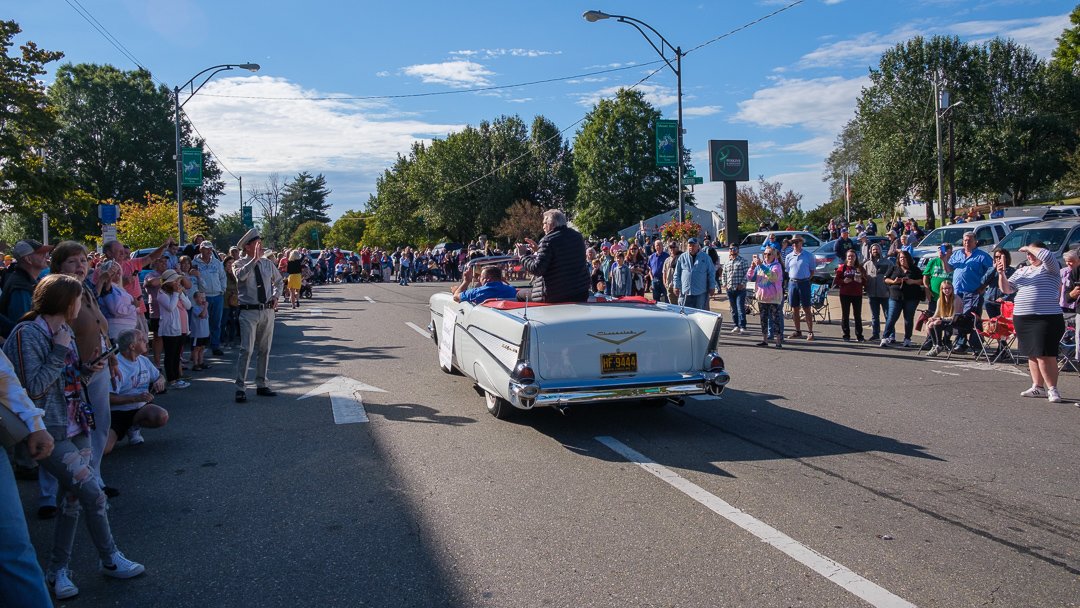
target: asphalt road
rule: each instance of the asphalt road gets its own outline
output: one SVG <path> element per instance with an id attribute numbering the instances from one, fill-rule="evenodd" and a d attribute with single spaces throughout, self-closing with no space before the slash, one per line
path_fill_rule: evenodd
<path id="1" fill-rule="evenodd" d="M 219 359 L 188 388 L 161 397 L 172 417 L 166 429 L 144 431 L 145 445 L 120 448 L 104 462 L 106 479 L 123 493 L 111 501 L 110 519 L 121 550 L 147 566 L 147 575 L 131 581 L 106 580 L 96 573 L 96 557 L 86 531 L 79 531 L 72 567 L 82 592 L 69 606 L 522 606 L 1080 606 L 1080 408 L 1017 396 L 1029 383 L 1022 369 L 973 365 L 971 357 L 933 362 L 907 351 L 841 342 L 837 323 L 819 328 L 818 342 L 791 342 L 783 351 L 753 347 L 757 336 L 724 336 L 721 348 L 733 379 L 725 397 L 658 409 L 636 404 L 575 409 L 568 416 L 540 410 L 507 422 L 490 417 L 468 379 L 440 372 L 434 345 L 425 336 L 428 296 L 447 284 L 323 286 L 301 309 L 280 312 L 271 366 L 278 397 L 232 403 L 232 359 Z M 387 392 L 362 391 L 368 423 L 336 424 L 328 395 L 299 398 L 341 375 Z M 34 484 L 21 481 L 33 538 L 44 561 L 51 539 L 51 523 L 34 520 Z M 1065 399 L 1080 399 L 1080 379 L 1074 374 L 1060 382 Z"/>

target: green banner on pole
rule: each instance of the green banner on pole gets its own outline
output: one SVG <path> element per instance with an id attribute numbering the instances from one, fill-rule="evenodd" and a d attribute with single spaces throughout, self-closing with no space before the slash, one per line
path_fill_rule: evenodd
<path id="1" fill-rule="evenodd" d="M 183 148 L 181 152 L 182 156 L 182 167 L 183 171 L 182 180 L 183 187 L 201 187 L 203 183 L 202 169 L 203 167 L 203 154 L 201 148 Z"/>
<path id="2" fill-rule="evenodd" d="M 657 120 L 655 128 L 656 136 L 656 167 L 676 166 L 678 159 L 678 120 Z"/>
<path id="3" fill-rule="evenodd" d="M 249 205 L 242 206 L 242 222 L 245 227 L 249 229 L 254 228 L 253 215 L 253 207 Z"/>

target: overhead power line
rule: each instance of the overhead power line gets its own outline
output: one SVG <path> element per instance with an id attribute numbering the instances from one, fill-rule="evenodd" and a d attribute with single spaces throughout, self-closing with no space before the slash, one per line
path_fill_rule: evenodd
<path id="1" fill-rule="evenodd" d="M 789 4 L 759 18 L 749 22 L 694 47 L 685 52 L 684 55 L 691 53 L 739 32 L 786 11 L 804 2 L 804 0 L 795 0 Z"/>
<path id="2" fill-rule="evenodd" d="M 144 70 L 149 71 L 121 41 L 117 38 L 80 3 L 79 0 L 64 0 L 67 4 L 81 16 L 88 24 L 100 34 L 115 48 L 135 65 Z"/>

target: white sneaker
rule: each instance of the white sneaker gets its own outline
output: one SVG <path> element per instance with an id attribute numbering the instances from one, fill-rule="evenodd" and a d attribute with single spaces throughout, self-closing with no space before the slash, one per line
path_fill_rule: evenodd
<path id="1" fill-rule="evenodd" d="M 912 344 L 910 339 L 904 339 L 902 345 L 902 346 L 906 348 L 911 348 Z"/>
<path id="2" fill-rule="evenodd" d="M 72 581 L 70 577 L 71 573 L 68 568 L 62 568 L 54 572 L 49 572 L 46 576 L 46 581 L 48 586 L 56 599 L 61 600 L 71 598 L 79 594 L 79 590 Z"/>
<path id="3" fill-rule="evenodd" d="M 740 332 L 740 328 L 736 326 L 731 329 L 730 333 L 735 334 L 741 333 Z"/>
<path id="4" fill-rule="evenodd" d="M 934 357 L 938 355 L 941 351 L 939 347 L 935 346 L 934 346 L 927 352 L 927 356 L 932 357 Z"/>
<path id="5" fill-rule="evenodd" d="M 141 428 L 137 426 L 131 426 L 128 432 L 128 444 L 132 446 L 137 445 L 143 444 L 145 440 L 141 434 Z"/>
<path id="6" fill-rule="evenodd" d="M 171 383 L 170 383 L 169 387 L 175 389 L 185 389 L 189 387 L 190 383 L 183 380 L 177 380 Z"/>
<path id="7" fill-rule="evenodd" d="M 111 565 L 106 565 L 103 561 L 99 565 L 100 572 L 106 576 L 122 579 L 132 578 L 141 574 L 145 571 L 145 567 L 141 564 L 132 561 L 127 558 L 118 550 L 111 554 Z"/>
<path id="8" fill-rule="evenodd" d="M 1061 403 L 1062 399 L 1057 388 L 1058 387 L 1049 387 L 1047 393 L 1047 397 L 1049 402 L 1054 403 Z"/>
<path id="9" fill-rule="evenodd" d="M 880 341 L 879 347 L 885 347 L 889 346 L 890 342 L 889 338 L 885 338 Z"/>
<path id="10" fill-rule="evenodd" d="M 1026 397 L 1046 397 L 1047 395 L 1046 391 L 1042 387 L 1038 386 L 1032 386 L 1032 387 L 1020 393 L 1021 396 Z"/>

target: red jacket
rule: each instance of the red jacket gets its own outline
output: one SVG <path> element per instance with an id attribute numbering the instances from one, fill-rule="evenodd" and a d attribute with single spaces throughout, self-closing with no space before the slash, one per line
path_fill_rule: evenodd
<path id="1" fill-rule="evenodd" d="M 845 296 L 862 297 L 867 280 L 865 270 L 860 266 L 849 267 L 845 264 L 841 264 L 837 269 L 834 281 L 834 285 L 839 288 L 840 295 Z"/>

